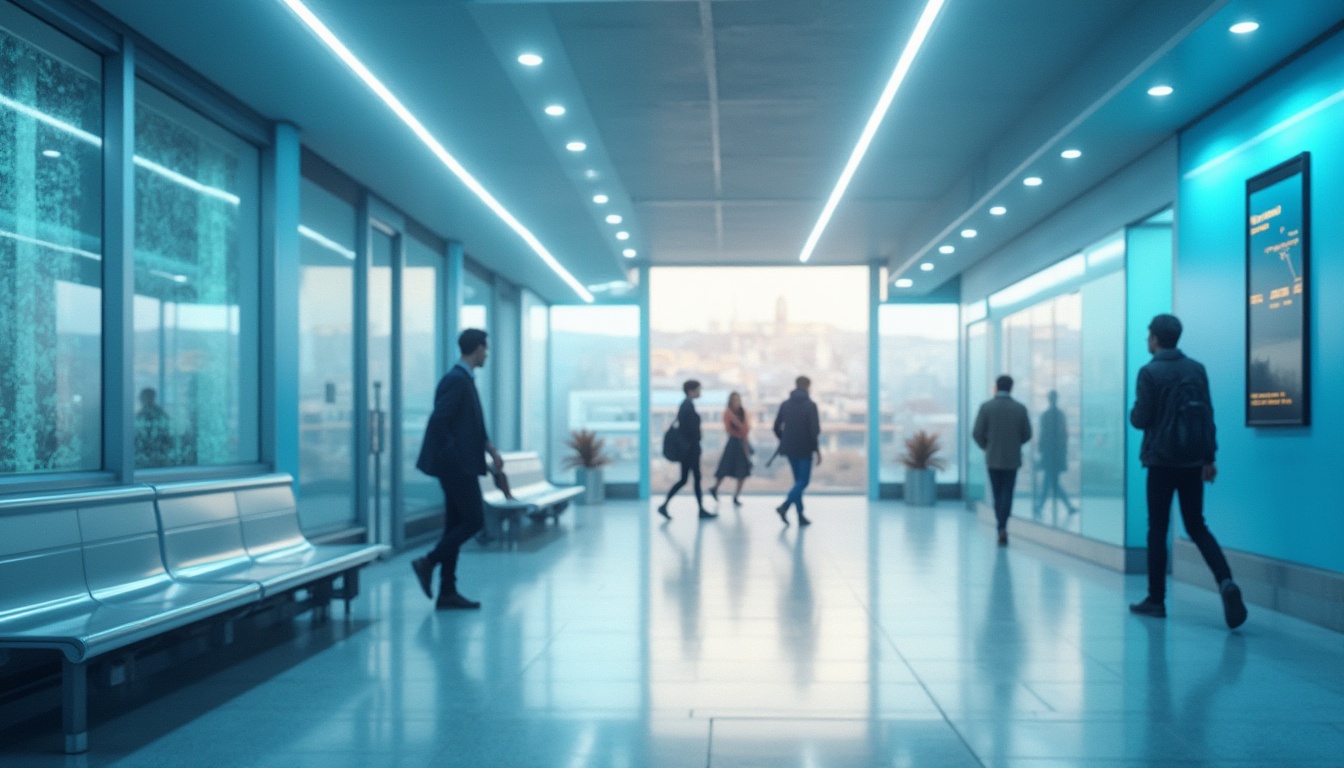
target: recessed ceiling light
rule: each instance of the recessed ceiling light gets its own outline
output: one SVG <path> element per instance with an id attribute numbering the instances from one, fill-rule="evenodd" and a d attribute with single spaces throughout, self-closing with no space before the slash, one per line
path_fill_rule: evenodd
<path id="1" fill-rule="evenodd" d="M 546 106 L 544 111 L 548 115 L 557 117 L 566 114 L 566 109 L 564 106 L 556 104 Z"/>
<path id="2" fill-rule="evenodd" d="M 1241 35 L 1253 32 L 1260 28 L 1260 24 L 1253 21 L 1244 21 L 1235 24 L 1230 27 L 1230 32 Z"/>
<path id="3" fill-rule="evenodd" d="M 967 228 L 962 230 L 960 234 L 964 238 L 970 239 L 976 237 L 979 233 L 974 229 Z"/>
<path id="4" fill-rule="evenodd" d="M 939 248 L 939 252 L 945 255 L 949 255 L 955 252 L 955 247 L 951 245 L 944 245 Z"/>
<path id="5" fill-rule="evenodd" d="M 543 63 L 543 58 L 535 53 L 523 53 L 517 59 L 520 64 L 531 67 L 538 66 Z"/>
<path id="6" fill-rule="evenodd" d="M 585 177 L 590 180 L 598 178 L 599 175 L 597 171 L 593 169 L 589 169 L 585 171 Z"/>
<path id="7" fill-rule="evenodd" d="M 608 203 L 609 199 L 607 195 L 603 194 L 598 194 L 593 197 L 593 201 L 595 204 L 602 205 Z"/>
<path id="8" fill-rule="evenodd" d="M 61 152 L 57 150 L 51 149 L 46 149 L 48 150 L 43 150 L 42 154 L 46 157 L 51 158 L 57 158 L 61 157 Z"/>
<path id="9" fill-rule="evenodd" d="M 1150 95 L 1156 97 L 1165 97 L 1174 93 L 1174 88 L 1168 85 L 1160 85 L 1149 88 L 1147 92 Z"/>
<path id="10" fill-rule="evenodd" d="M 616 233 L 616 239 L 624 241 L 630 239 L 630 234 L 625 231 L 621 231 Z"/>
<path id="11" fill-rule="evenodd" d="M 1065 159 L 1076 159 L 1082 157 L 1082 151 L 1075 149 L 1067 149 L 1061 152 L 1061 157 Z"/>
<path id="12" fill-rule="evenodd" d="M 914 283 L 912 279 L 906 278 L 902 278 L 895 281 L 894 285 L 898 288 L 908 288 L 912 287 Z"/>
<path id="13" fill-rule="evenodd" d="M 1031 187 L 1037 187 L 1042 185 L 1043 181 L 1040 177 L 1036 177 L 1028 177 L 1023 180 L 1024 185 Z"/>
<path id="14" fill-rule="evenodd" d="M 936 266 L 932 263 L 926 262 L 921 264 L 920 269 L 926 272 L 933 271 Z"/>
<path id="15" fill-rule="evenodd" d="M 620 224 L 623 220 L 622 216 L 615 214 L 611 214 L 605 217 L 606 222 L 610 224 Z"/>
<path id="16" fill-rule="evenodd" d="M 623 255 L 627 258 L 635 258 L 637 255 L 637 251 L 631 248 L 623 249 Z"/>
<path id="17" fill-rule="evenodd" d="M 579 141 L 572 141 L 566 144 L 567 149 L 572 152 L 584 152 L 587 148 L 586 143 Z"/>
<path id="18" fill-rule="evenodd" d="M 1000 216 L 1005 215 L 1007 211 L 1006 207 L 1002 206 L 994 206 L 989 209 L 989 214 L 996 216 Z"/>

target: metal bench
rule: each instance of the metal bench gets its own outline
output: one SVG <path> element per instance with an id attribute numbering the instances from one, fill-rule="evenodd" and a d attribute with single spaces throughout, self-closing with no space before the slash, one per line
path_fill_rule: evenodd
<path id="1" fill-rule="evenodd" d="M 254 583 L 183 584 L 171 578 L 163 564 L 152 488 L 137 487 L 0 500 L 0 633 L 0 647 L 48 649 L 62 652 L 62 702 L 66 752 L 77 753 L 87 750 L 87 720 L 88 662 L 99 656 L 193 623 L 244 608 L 260 598 L 260 588 Z"/>
<path id="2" fill-rule="evenodd" d="M 492 478 L 488 475 L 481 477 L 481 486 L 485 507 L 487 532 L 493 529 L 496 535 L 503 535 L 504 523 L 508 523 L 506 541 L 516 543 L 518 526 L 522 516 L 543 521 L 548 517 L 556 521 L 570 501 L 584 492 L 581 487 L 558 487 L 547 481 L 541 457 L 535 452 L 512 452 L 503 454 L 504 467 L 514 499 L 506 499 L 502 491 L 495 487 Z"/>

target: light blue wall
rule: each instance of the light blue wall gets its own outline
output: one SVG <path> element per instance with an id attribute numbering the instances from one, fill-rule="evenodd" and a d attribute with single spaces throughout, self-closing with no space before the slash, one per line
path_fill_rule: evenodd
<path id="1" fill-rule="evenodd" d="M 1220 478 L 1211 488 L 1206 509 L 1212 529 L 1225 547 L 1337 571 L 1344 571 L 1344 488 L 1340 444 L 1344 421 L 1344 305 L 1336 299 L 1344 290 L 1344 38 L 1336 35 L 1182 134 L 1175 308 L 1187 325 L 1182 347 L 1208 367 L 1218 425 Z M 1256 429 L 1244 427 L 1245 180 L 1305 151 L 1311 152 L 1313 226 L 1311 250 L 1313 412 L 1311 427 Z"/>
<path id="2" fill-rule="evenodd" d="M 1128 425 L 1128 413 L 1136 398 L 1136 382 L 1139 369 L 1152 359 L 1147 347 L 1148 326 L 1153 316 L 1171 311 L 1173 298 L 1173 244 L 1171 226 L 1134 226 L 1127 230 L 1126 310 L 1127 326 L 1126 357 L 1126 407 L 1124 416 L 1127 432 L 1125 544 L 1129 547 L 1146 547 L 1147 519 L 1146 494 L 1146 473 L 1139 460 L 1142 433 Z"/>

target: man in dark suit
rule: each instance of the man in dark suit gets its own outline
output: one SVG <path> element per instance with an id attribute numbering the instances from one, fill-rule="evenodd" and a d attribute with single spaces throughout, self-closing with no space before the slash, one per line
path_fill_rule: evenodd
<path id="1" fill-rule="evenodd" d="M 434 407 L 428 422 L 417 466 L 421 471 L 438 479 L 445 497 L 445 524 L 442 538 L 428 555 L 411 562 L 417 580 L 428 597 L 433 598 L 432 577 L 435 565 L 441 566 L 439 597 L 436 602 L 437 609 L 475 609 L 481 604 L 463 597 L 457 590 L 456 569 L 460 547 L 483 527 L 483 501 L 478 478 L 487 472 L 485 453 L 491 454 L 494 472 L 502 471 L 503 459 L 488 438 L 481 403 L 475 386 L 473 370 L 484 365 L 488 353 L 487 332 L 477 329 L 466 329 L 459 335 L 458 344 L 463 356 L 438 383 Z"/>
<path id="2" fill-rule="evenodd" d="M 772 429 L 779 440 L 778 454 L 787 457 L 795 481 L 784 502 L 776 510 L 784 524 L 788 525 L 787 513 L 790 506 L 795 506 L 799 525 L 805 526 L 811 523 L 804 513 L 803 494 L 810 481 L 814 455 L 816 465 L 820 466 L 822 459 L 819 447 L 819 413 L 815 402 L 810 399 L 810 379 L 804 376 L 796 378 L 796 388 L 780 407 Z"/>
<path id="3" fill-rule="evenodd" d="M 996 518 L 999 546 L 1007 546 L 1006 527 L 1010 516 L 1017 474 L 1022 464 L 1021 447 L 1032 439 L 1031 423 L 1026 407 L 1010 397 L 1014 382 L 1010 376 L 1002 375 L 996 381 L 995 397 L 981 405 L 973 429 L 973 439 L 985 453 Z"/>

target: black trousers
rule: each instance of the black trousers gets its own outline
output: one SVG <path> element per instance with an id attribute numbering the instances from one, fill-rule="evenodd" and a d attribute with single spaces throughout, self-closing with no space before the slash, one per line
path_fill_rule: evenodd
<path id="1" fill-rule="evenodd" d="M 988 470 L 997 525 L 999 532 L 1005 531 L 1008 520 L 1011 514 L 1011 510 L 1018 469 L 996 469 L 990 468 Z"/>
<path id="2" fill-rule="evenodd" d="M 686 483 L 689 477 L 693 477 L 693 488 L 698 508 L 703 509 L 702 492 L 702 475 L 700 465 L 700 457 L 698 452 L 693 460 L 680 462 L 680 468 L 681 472 L 679 480 L 671 487 L 664 502 L 665 506 L 672 498 Z"/>
<path id="3" fill-rule="evenodd" d="M 478 475 L 454 474 L 440 477 L 439 481 L 445 497 L 445 522 L 443 536 L 427 557 L 428 561 L 441 565 L 441 593 L 450 593 L 456 590 L 456 569 L 461 546 L 483 527 L 483 502 Z"/>
<path id="4" fill-rule="evenodd" d="M 1204 483 L 1202 467 L 1148 467 L 1147 494 L 1149 525 L 1147 544 L 1149 598 L 1161 602 L 1165 599 L 1168 552 L 1167 543 L 1173 495 L 1179 499 L 1181 516 L 1186 532 L 1199 549 L 1217 584 L 1232 577 L 1230 568 L 1220 547 L 1205 523 L 1203 512 Z"/>

